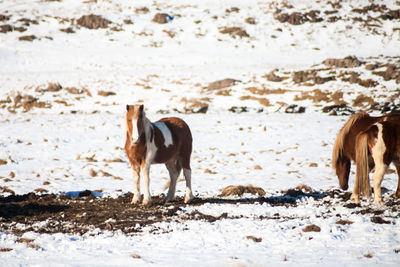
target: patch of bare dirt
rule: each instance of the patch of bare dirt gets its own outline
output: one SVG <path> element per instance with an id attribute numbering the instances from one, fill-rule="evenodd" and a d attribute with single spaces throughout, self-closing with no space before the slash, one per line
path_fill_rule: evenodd
<path id="1" fill-rule="evenodd" d="M 234 199 L 221 197 L 196 198 L 189 204 L 185 204 L 182 197 L 177 197 L 176 202 L 164 203 L 164 195 L 152 196 L 152 206 L 131 205 L 132 193 L 124 194 L 116 198 L 104 197 L 95 197 L 98 193 L 88 190 L 80 192 L 76 197 L 65 194 L 47 194 L 31 193 L 23 195 L 12 195 L 5 197 L 0 197 L 0 231 L 21 236 L 24 232 L 33 231 L 39 233 L 55 233 L 82 234 L 90 232 L 97 228 L 103 231 L 121 231 L 130 236 L 142 231 L 144 227 L 151 226 L 151 232 L 160 233 L 166 231 L 153 225 L 158 222 L 177 222 L 182 223 L 188 220 L 199 220 L 211 223 L 223 219 L 237 219 L 247 215 L 235 216 L 230 216 L 226 213 L 216 216 L 204 214 L 196 210 L 190 213 L 185 213 L 182 208 L 188 205 L 195 207 L 206 204 L 230 204 L 243 205 L 268 203 L 272 208 L 276 206 L 285 206 L 289 208 L 295 208 L 299 205 L 302 198 L 315 198 L 315 206 L 325 206 L 328 211 L 321 216 L 327 218 L 338 215 L 331 209 L 332 205 L 337 205 L 337 199 L 343 202 L 343 206 L 353 210 L 352 213 L 370 216 L 373 223 L 391 223 L 396 220 L 400 206 L 400 199 L 391 199 L 387 205 L 387 209 L 393 212 L 385 213 L 380 209 L 376 210 L 372 207 L 362 208 L 358 205 L 345 204 L 350 198 L 351 193 L 338 190 L 326 191 L 315 191 L 306 185 L 301 185 L 295 188 L 284 191 L 276 196 L 264 197 L 265 192 L 260 188 L 252 186 L 240 186 L 228 187 L 221 191 L 229 191 L 229 196 L 247 193 L 253 194 L 255 197 Z M 289 220 L 300 219 L 297 217 L 283 217 L 277 213 L 272 216 L 259 216 L 260 220 Z M 318 231 L 318 226 L 310 225 L 304 228 L 305 231 Z M 350 224 L 353 222 L 343 219 L 338 219 L 337 224 Z M 20 240 L 34 245 L 33 240 Z M 257 242 L 257 239 L 249 238 Z"/>

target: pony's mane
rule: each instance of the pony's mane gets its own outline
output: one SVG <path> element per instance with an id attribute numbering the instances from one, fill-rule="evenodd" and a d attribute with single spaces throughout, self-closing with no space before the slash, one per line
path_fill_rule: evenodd
<path id="1" fill-rule="evenodd" d="M 354 123 L 360 119 L 365 117 L 369 117 L 369 115 L 365 112 L 361 112 L 353 115 L 346 123 L 339 132 L 335 141 L 332 154 L 332 165 L 333 169 L 336 169 L 337 164 L 339 157 L 340 159 L 343 155 L 343 147 L 345 139 Z"/>

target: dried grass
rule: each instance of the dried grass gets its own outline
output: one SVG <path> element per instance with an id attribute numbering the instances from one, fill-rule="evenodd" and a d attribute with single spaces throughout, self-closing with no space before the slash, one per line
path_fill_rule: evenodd
<path id="1" fill-rule="evenodd" d="M 230 196 L 242 196 L 246 193 L 256 195 L 264 196 L 266 193 L 262 188 L 253 186 L 251 185 L 245 186 L 239 185 L 233 186 L 235 185 L 231 185 L 224 188 L 219 196 L 223 197 Z"/>

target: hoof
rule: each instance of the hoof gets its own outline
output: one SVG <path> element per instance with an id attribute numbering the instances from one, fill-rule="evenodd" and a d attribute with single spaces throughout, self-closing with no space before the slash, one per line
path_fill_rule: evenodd
<path id="1" fill-rule="evenodd" d="M 153 203 L 152 202 L 151 198 L 147 199 L 144 199 L 142 203 L 143 206 L 149 206 Z"/>
<path id="2" fill-rule="evenodd" d="M 191 202 L 194 198 L 194 196 L 192 195 L 188 196 L 185 196 L 184 203 L 186 203 L 186 204 Z"/>
<path id="3" fill-rule="evenodd" d="M 353 194 L 352 194 L 350 199 L 354 201 L 354 203 L 358 205 L 359 203 L 360 205 L 360 199 L 358 195 L 357 196 Z"/>
<path id="4" fill-rule="evenodd" d="M 138 204 L 139 200 L 139 199 L 134 198 L 134 200 L 133 198 L 130 204 L 134 205 Z"/>
<path id="5" fill-rule="evenodd" d="M 381 200 L 374 200 L 374 204 L 383 206 L 386 204 Z"/>

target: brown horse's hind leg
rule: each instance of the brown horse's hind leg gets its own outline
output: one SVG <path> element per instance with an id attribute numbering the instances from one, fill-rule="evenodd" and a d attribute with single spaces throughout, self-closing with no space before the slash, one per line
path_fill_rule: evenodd
<path id="1" fill-rule="evenodd" d="M 399 163 L 394 163 L 395 166 L 397 171 L 398 177 L 398 181 L 397 190 L 395 194 L 394 195 L 395 198 L 400 198 L 400 163 L 398 162 Z"/>

